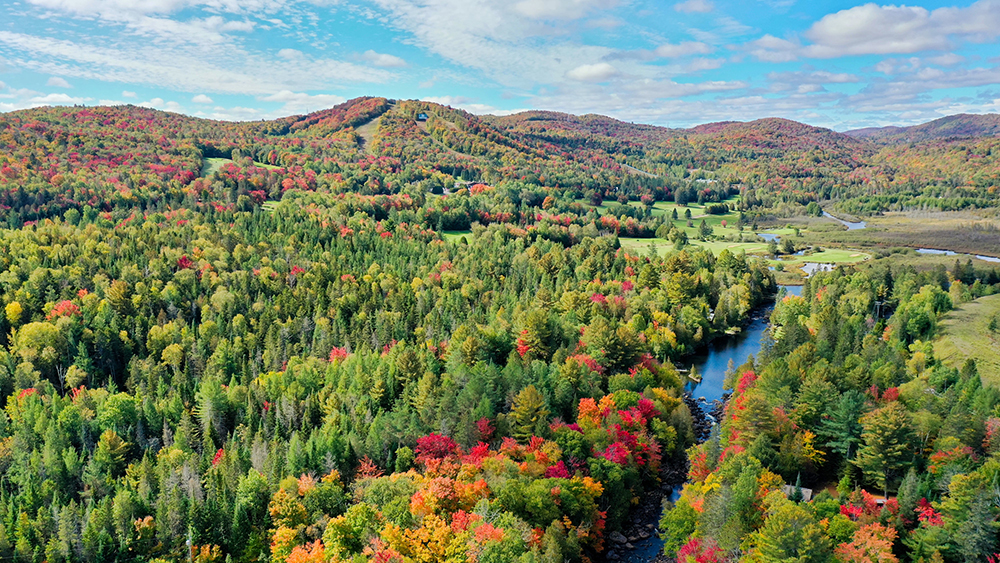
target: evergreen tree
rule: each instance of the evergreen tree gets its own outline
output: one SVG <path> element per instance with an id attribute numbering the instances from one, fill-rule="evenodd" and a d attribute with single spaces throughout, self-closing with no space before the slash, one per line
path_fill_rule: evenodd
<path id="1" fill-rule="evenodd" d="M 902 405 L 894 401 L 862 417 L 861 423 L 864 428 L 862 435 L 862 444 L 853 463 L 861 469 L 866 478 L 876 483 L 886 495 L 897 477 L 912 463 L 915 438 L 912 431 L 908 414 Z"/>
<path id="2" fill-rule="evenodd" d="M 517 396 L 512 407 L 511 416 L 513 420 L 512 429 L 512 435 L 521 442 L 526 442 L 533 436 L 545 436 L 547 428 L 549 412 L 545 398 L 534 385 L 528 385 Z"/>
<path id="3" fill-rule="evenodd" d="M 777 563 L 782 562 L 811 563 L 827 563 L 833 560 L 830 542 L 819 523 L 807 508 L 787 500 L 779 491 L 766 499 L 770 505 L 767 518 L 762 528 L 753 535 L 752 542 L 753 548 L 747 559 L 754 563 Z"/>

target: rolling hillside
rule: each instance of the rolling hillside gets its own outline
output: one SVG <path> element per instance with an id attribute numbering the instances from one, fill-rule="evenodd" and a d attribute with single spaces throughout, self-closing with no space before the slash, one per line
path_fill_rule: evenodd
<path id="1" fill-rule="evenodd" d="M 846 131 L 846 135 L 860 139 L 866 139 L 880 143 L 913 143 L 934 140 L 981 137 L 995 137 L 1000 135 L 1000 115 L 996 114 L 977 115 L 965 114 L 958 114 L 937 119 L 927 123 L 908 127 L 899 127 L 893 126 L 878 128 L 868 128 Z"/>
<path id="2" fill-rule="evenodd" d="M 913 128 L 847 135 L 783 119 L 714 123 L 683 130 L 628 123 L 602 116 L 533 111 L 505 117 L 479 116 L 433 103 L 365 97 L 355 99 L 323 111 L 269 121 L 236 123 L 206 120 L 131 106 L 99 107 L 50 107 L 0 114 L 0 207 L 12 224 L 60 215 L 69 209 L 151 208 L 202 205 L 241 210 L 279 199 L 289 190 L 390 195 L 409 190 L 441 192 L 459 183 L 537 187 L 576 198 L 634 200 L 720 200 L 743 189 L 746 210 L 805 205 L 810 201 L 836 200 L 845 212 L 864 214 L 929 205 L 944 209 L 995 206 L 997 197 L 1000 139 L 988 136 L 958 143 L 939 139 L 944 135 L 996 133 L 998 116 L 956 116 Z M 911 146 L 885 145 L 885 139 L 904 134 L 931 139 Z"/>

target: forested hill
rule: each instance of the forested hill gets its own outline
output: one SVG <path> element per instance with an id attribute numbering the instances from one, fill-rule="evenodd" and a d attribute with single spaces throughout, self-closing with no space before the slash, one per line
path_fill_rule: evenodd
<path id="1" fill-rule="evenodd" d="M 813 275 L 798 297 L 782 296 L 771 315 L 773 343 L 728 376 L 734 395 L 713 433 L 684 389 L 697 372 L 677 370 L 716 336 L 739 332 L 776 294 L 779 264 L 738 250 L 758 214 L 821 210 L 813 201 L 835 197 L 840 208 L 875 212 L 894 207 L 985 207 L 996 205 L 1000 151 L 992 138 L 886 147 L 777 118 L 680 130 L 633 125 L 603 117 L 534 112 L 508 117 L 482 117 L 424 102 L 360 98 L 314 114 L 244 124 L 202 120 L 135 107 L 42 108 L 0 115 L 0 558 L 19 563 L 578 563 L 620 560 L 631 542 L 648 537 L 667 482 L 690 481 L 663 523 L 665 547 L 684 562 L 838 562 L 897 559 L 980 563 L 996 546 L 996 483 L 1000 483 L 1000 391 L 981 383 L 973 361 L 960 371 L 940 364 L 930 343 L 951 307 L 1000 291 L 1000 270 L 965 265 L 920 272 L 893 259 Z M 839 480 L 840 497 L 819 493 L 811 506 L 786 499 L 783 483 L 819 490 Z M 883 510 L 862 487 L 899 496 Z"/>
<path id="2" fill-rule="evenodd" d="M 0 560 L 36 563 L 172 562 L 297 563 L 535 563 L 596 561 L 614 538 L 637 535 L 630 509 L 644 499 L 655 514 L 663 477 L 683 475 L 684 453 L 700 434 L 682 396 L 685 380 L 673 365 L 718 335 L 737 331 L 776 291 L 774 276 L 762 258 L 689 246 L 686 226 L 651 211 L 654 197 L 692 197 L 741 221 L 731 186 L 680 177 L 672 180 L 624 171 L 618 151 L 539 140 L 437 105 L 363 98 L 320 113 L 268 122 L 221 124 L 133 107 L 39 109 L 2 116 L 2 193 L 6 200 L 0 242 Z M 617 205 L 612 213 L 577 200 L 576 192 L 600 199 L 615 192 L 644 196 L 647 206 Z M 677 253 L 628 252 L 617 235 L 671 239 Z M 703 238 L 712 229 L 701 217 Z"/>
<path id="3" fill-rule="evenodd" d="M 240 210 L 280 199 L 287 190 L 390 195 L 412 188 L 439 192 L 455 187 L 455 182 L 526 185 L 591 199 L 696 199 L 707 188 L 745 190 L 747 205 L 775 209 L 833 199 L 846 211 L 862 214 L 912 206 L 935 206 L 945 209 L 995 205 L 1000 140 L 995 137 L 885 146 L 824 129 L 779 119 L 709 124 L 684 130 L 632 124 L 597 115 L 575 116 L 550 112 L 528 112 L 506 117 L 485 117 L 427 102 L 358 98 L 321 112 L 269 121 L 233 123 L 200 119 L 132 106 L 39 108 L 0 115 L 0 206 L 11 224 L 62 215 L 66 210 L 144 208 L 201 204 Z M 954 125 L 953 130 L 971 132 L 971 127 Z"/>
<path id="4" fill-rule="evenodd" d="M 958 114 L 937 119 L 927 123 L 908 127 L 901 127 L 893 126 L 877 128 L 868 128 L 846 131 L 846 135 L 860 139 L 866 139 L 881 143 L 913 143 L 934 140 L 983 137 L 995 137 L 1000 135 L 1000 114 L 973 115 L 969 114 Z"/>

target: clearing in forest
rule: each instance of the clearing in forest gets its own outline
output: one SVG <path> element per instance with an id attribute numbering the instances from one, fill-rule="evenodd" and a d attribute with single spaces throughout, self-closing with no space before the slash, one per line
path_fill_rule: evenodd
<path id="1" fill-rule="evenodd" d="M 990 329 L 992 319 L 997 318 L 997 324 L 1000 325 L 1000 294 L 980 298 L 960 305 L 941 321 L 940 328 L 941 335 L 934 343 L 934 354 L 950 367 L 961 368 L 966 358 L 972 358 L 976 360 L 978 371 L 984 384 L 1000 388 L 1000 328 Z"/>
<path id="2" fill-rule="evenodd" d="M 201 172 L 202 177 L 207 177 L 219 170 L 226 164 L 235 162 L 231 159 L 227 158 L 209 157 L 203 159 L 202 171 Z M 254 166 L 271 170 L 279 169 L 281 167 L 254 161 L 253 164 Z"/>
<path id="3" fill-rule="evenodd" d="M 355 133 L 361 138 L 360 145 L 362 149 L 369 153 L 373 153 L 372 142 L 381 117 L 376 117 L 360 126 L 355 129 Z"/>

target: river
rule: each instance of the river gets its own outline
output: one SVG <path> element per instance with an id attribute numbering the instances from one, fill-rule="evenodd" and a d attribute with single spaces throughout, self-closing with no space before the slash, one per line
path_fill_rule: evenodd
<path id="1" fill-rule="evenodd" d="M 689 357 L 682 361 L 682 365 L 692 365 L 701 376 L 701 382 L 697 384 L 689 384 L 688 388 L 694 398 L 698 400 L 703 397 L 707 403 L 707 408 L 711 408 L 711 403 L 715 400 L 721 400 L 723 393 L 723 382 L 731 360 L 736 367 L 746 362 L 750 355 L 758 355 L 769 324 L 769 317 L 774 305 L 765 308 L 754 314 L 752 320 L 736 335 L 719 337 L 712 341 L 703 352 Z M 802 286 L 780 286 L 790 295 L 800 295 Z"/>
<path id="2" fill-rule="evenodd" d="M 857 230 L 866 228 L 866 222 L 862 221 L 856 222 L 852 222 L 841 219 L 823 210 L 823 216 L 834 220 L 846 226 L 850 230 Z"/>
<path id="3" fill-rule="evenodd" d="M 739 366 L 745 363 L 751 355 L 757 356 L 762 348 L 769 324 L 769 318 L 774 305 L 770 305 L 757 311 L 751 321 L 736 335 L 720 336 L 708 345 L 704 352 L 686 358 L 681 364 L 693 366 L 702 378 L 699 384 L 689 384 L 688 389 L 694 399 L 699 402 L 706 413 L 713 408 L 713 401 L 722 399 L 724 393 L 723 386 L 725 377 L 731 360 L 734 366 Z M 655 533 L 647 539 L 633 542 L 634 549 L 623 553 L 619 553 L 620 561 L 632 563 L 647 563 L 655 560 L 662 548 L 663 542 Z M 787 294 L 801 296 L 802 286 L 779 286 Z M 670 501 L 675 501 L 679 494 L 679 489 L 674 489 L 669 496 Z M 779 292 L 778 299 L 784 295 Z M 653 524 L 658 525 L 658 519 Z"/>
<path id="4" fill-rule="evenodd" d="M 1000 258 L 991 256 L 972 254 L 967 254 L 959 253 L 954 251 L 928 248 L 919 248 L 915 251 L 919 254 L 921 254 L 955 256 L 962 256 L 975 258 L 989 262 L 1000 263 Z"/>

